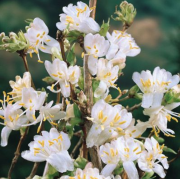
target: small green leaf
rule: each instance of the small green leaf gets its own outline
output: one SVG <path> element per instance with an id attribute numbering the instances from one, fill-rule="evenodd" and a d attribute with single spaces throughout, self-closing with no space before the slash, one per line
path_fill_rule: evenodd
<path id="1" fill-rule="evenodd" d="M 76 57 L 74 51 L 75 43 L 74 43 L 69 51 L 67 55 L 67 60 L 69 63 L 69 64 L 73 66 L 74 64 L 75 66 L 76 61 Z"/>
<path id="2" fill-rule="evenodd" d="M 73 104 L 74 113 L 75 117 L 80 118 L 81 118 L 81 113 L 77 104 Z"/>
<path id="3" fill-rule="evenodd" d="M 134 86 L 131 88 L 130 88 L 129 92 L 129 96 L 133 98 L 138 92 L 139 91 L 139 87 L 136 85 Z"/>
<path id="4" fill-rule="evenodd" d="M 103 23 L 101 26 L 99 33 L 101 36 L 106 36 L 107 33 L 110 27 L 109 23 L 110 21 L 110 20 L 109 18 L 107 23 L 104 23 L 104 20 Z"/>
<path id="5" fill-rule="evenodd" d="M 78 157 L 74 162 L 74 166 L 75 168 L 79 168 L 83 170 L 88 162 L 86 159 L 82 157 Z"/>
<path id="6" fill-rule="evenodd" d="M 82 35 L 84 34 L 78 31 L 74 30 L 72 31 L 70 31 L 67 35 L 66 37 L 67 39 L 70 43 L 71 44 L 77 41 L 80 36 L 84 36 Z"/>
<path id="7" fill-rule="evenodd" d="M 70 126 L 75 126 L 80 124 L 81 122 L 82 124 L 82 119 L 77 117 L 74 117 L 73 119 L 72 117 L 69 123 L 72 125 Z"/>
<path id="8" fill-rule="evenodd" d="M 143 179 L 150 179 L 154 174 L 154 172 L 146 172 L 142 178 Z"/>
<path id="9" fill-rule="evenodd" d="M 120 175 L 123 171 L 123 167 L 121 162 L 120 161 L 114 171 L 115 176 L 116 175 Z"/>
<path id="10" fill-rule="evenodd" d="M 79 69 L 81 69 L 81 73 L 78 83 L 80 89 L 83 90 L 84 90 L 84 72 L 82 67 Z"/>
<path id="11" fill-rule="evenodd" d="M 173 149 L 169 148 L 166 146 L 164 146 L 163 151 L 165 152 L 174 153 L 172 154 L 177 154 Z"/>
<path id="12" fill-rule="evenodd" d="M 21 126 L 20 131 L 21 136 L 24 135 L 25 132 L 27 127 L 22 127 Z M 30 129 L 28 129 L 27 134 L 29 130 Z"/>
<path id="13" fill-rule="evenodd" d="M 42 81 L 46 82 L 46 83 L 51 85 L 51 84 L 55 83 L 55 81 L 52 77 L 48 76 L 44 78 L 43 77 Z"/>
<path id="14" fill-rule="evenodd" d="M 99 80 L 94 79 L 93 78 L 92 83 L 93 92 L 96 92 L 94 91 L 98 88 L 100 81 Z"/>

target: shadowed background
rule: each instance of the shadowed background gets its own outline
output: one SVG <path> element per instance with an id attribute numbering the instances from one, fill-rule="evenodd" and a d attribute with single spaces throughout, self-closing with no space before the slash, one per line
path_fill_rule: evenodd
<path id="1" fill-rule="evenodd" d="M 134 85 L 132 78 L 132 73 L 135 71 L 141 72 L 140 71 L 148 69 L 152 71 L 157 65 L 175 74 L 179 72 L 180 62 L 180 15 L 179 17 L 180 4 L 179 0 L 174 1 L 170 0 L 153 0 L 149 1 L 129 0 L 137 9 L 137 16 L 133 25 L 129 28 L 128 32 L 131 33 L 142 50 L 140 54 L 136 57 L 131 58 L 127 58 L 127 67 L 123 70 L 124 74 L 117 83 L 121 89 L 125 89 Z M 49 28 L 51 36 L 55 38 L 55 35 L 57 30 L 55 25 L 59 20 L 59 14 L 62 13 L 62 7 L 66 6 L 70 3 L 76 4 L 77 0 L 33 0 L 29 1 L 23 0 L 0 0 L 0 32 L 5 32 L 7 36 L 10 31 L 17 32 L 22 29 L 25 33 L 25 26 L 27 25 L 24 20 L 39 17 L 44 20 Z M 9 80 L 14 80 L 15 76 L 18 75 L 22 76 L 23 72 L 25 71 L 22 60 L 16 53 L 12 54 L 4 51 L 0 51 L 0 93 L 2 99 L 2 91 L 10 92 Z M 0 158 L 1 162 L 0 173 L 0 177 L 6 177 L 9 167 L 19 140 L 19 131 L 13 131 L 10 136 L 8 146 L 4 148 L 0 147 Z M 110 16 L 113 15 L 115 5 L 120 4 L 121 0 L 98 0 L 96 20 L 100 25 L 104 19 L 106 22 Z M 35 54 L 32 59 L 28 56 L 29 67 L 34 81 L 37 88 L 46 87 L 46 84 L 41 79 L 48 75 L 43 64 L 37 63 L 37 58 Z M 19 158 L 17 165 L 16 164 L 12 177 L 20 179 L 28 176 L 34 163 L 28 162 L 21 158 Z M 173 121 L 167 125 L 176 132 L 176 138 L 167 138 L 166 136 L 167 145 L 177 151 L 180 145 L 179 135 L 180 137 L 180 125 Z M 171 164 L 166 177 L 168 179 L 176 179 L 180 178 L 179 170 L 180 160 L 178 160 Z M 22 148 L 23 150 L 28 149 L 27 144 L 33 139 L 33 135 L 36 135 L 37 126 L 30 127 L 30 132 L 23 144 Z M 121 30 L 122 28 L 120 23 L 112 20 L 110 21 L 111 27 L 110 32 L 114 29 Z M 142 116 L 142 110 L 138 110 L 133 113 L 133 116 L 137 119 L 146 120 L 149 118 Z M 50 56 L 46 54 L 41 54 L 41 60 L 50 60 Z M 44 167 L 44 163 L 42 163 L 39 168 L 37 174 L 41 175 Z M 130 106 L 134 104 L 134 100 L 130 100 L 123 105 L 128 105 Z M 80 57 L 80 51 L 77 46 L 77 52 Z M 78 57 L 79 63 L 83 61 Z M 173 155 L 169 155 L 170 159 L 174 157 Z M 50 126 L 46 126 L 46 130 L 48 130 Z M 53 99 L 57 96 L 51 95 Z M 116 95 L 114 91 L 112 91 L 113 95 Z M 85 4 L 89 1 L 84 0 Z"/>

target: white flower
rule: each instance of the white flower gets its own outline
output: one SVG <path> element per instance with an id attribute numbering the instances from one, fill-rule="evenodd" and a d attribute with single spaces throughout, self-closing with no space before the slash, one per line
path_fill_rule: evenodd
<path id="1" fill-rule="evenodd" d="M 78 168 L 76 171 L 75 175 L 73 177 L 67 176 L 63 176 L 59 179 L 73 179 L 71 178 L 76 179 L 111 179 L 111 177 L 106 177 L 100 174 L 98 169 L 96 168 L 88 168 L 84 170 L 82 170 Z M 119 179 L 121 178 L 116 178 Z"/>
<path id="2" fill-rule="evenodd" d="M 26 114 L 28 118 L 31 122 L 35 120 L 35 111 L 40 110 L 40 109 L 43 105 L 45 101 L 46 96 L 46 92 L 40 92 L 40 94 L 31 87 L 29 88 L 23 88 L 22 93 L 22 97 L 21 101 L 18 101 L 17 104 L 19 104 L 19 105 L 24 107 L 26 110 L 22 113 L 26 113 Z"/>
<path id="3" fill-rule="evenodd" d="M 180 105 L 180 103 L 172 103 L 165 106 L 161 106 L 161 105 L 158 107 L 146 109 L 144 110 L 144 114 L 150 116 L 150 118 L 148 122 L 145 122 L 147 126 L 148 127 L 152 127 L 154 132 L 157 137 L 158 135 L 159 130 L 160 130 L 165 134 L 163 135 L 169 136 L 174 136 L 170 134 L 174 134 L 174 131 L 170 129 L 167 128 L 167 122 L 173 120 L 175 120 L 177 123 L 178 121 L 176 117 L 179 117 L 179 114 L 170 110 L 174 109 Z M 160 102 L 161 104 L 161 101 Z"/>
<path id="4" fill-rule="evenodd" d="M 144 145 L 147 151 L 143 151 L 138 160 L 138 164 L 140 169 L 143 171 L 148 172 L 152 172 L 152 171 L 156 173 L 162 178 L 164 178 L 166 174 L 165 173 L 163 168 L 168 169 L 169 167 L 169 165 L 167 161 L 167 157 L 166 156 L 162 154 L 164 145 L 161 146 L 161 148 L 159 144 L 152 136 L 151 139 L 147 138 Z M 163 166 L 163 167 L 159 164 L 159 162 L 161 162 Z"/>
<path id="5" fill-rule="evenodd" d="M 41 59 L 40 61 L 39 50 L 40 50 L 46 53 L 50 53 L 51 55 L 51 48 L 53 47 L 57 47 L 60 51 L 59 43 L 53 38 L 48 35 L 49 31 L 49 30 L 44 21 L 39 18 L 35 18 L 31 24 L 30 23 L 30 27 L 25 34 L 25 36 L 28 40 L 30 44 L 28 52 L 32 58 L 32 53 L 36 53 L 38 57 L 38 62 L 40 62 L 42 63 Z"/>
<path id="6" fill-rule="evenodd" d="M 56 128 L 51 128 L 50 132 L 44 131 L 42 131 L 42 136 L 38 135 L 35 136 L 33 142 L 29 143 L 30 150 L 22 152 L 21 157 L 29 161 L 36 162 L 41 162 L 46 161 L 50 164 L 58 171 L 62 173 L 68 171 L 66 170 L 73 171 L 74 168 L 73 161 L 70 156 L 67 150 L 69 149 L 70 145 L 70 140 L 68 136 L 68 135 L 63 132 L 58 132 Z"/>
<path id="7" fill-rule="evenodd" d="M 16 76 L 15 79 L 17 81 L 11 81 L 13 80 L 9 81 L 9 83 L 10 85 L 13 90 L 9 93 L 7 93 L 13 96 L 11 97 L 15 100 L 21 99 L 22 94 L 22 90 L 23 88 L 27 88 L 31 87 L 31 76 L 29 72 L 25 72 L 22 79 L 20 76 Z"/>
<path id="8" fill-rule="evenodd" d="M 75 117 L 73 104 L 70 104 L 69 101 L 66 101 L 67 104 L 66 109 L 66 115 L 64 119 L 67 120 L 71 118 Z"/>
<path id="9" fill-rule="evenodd" d="M 105 56 L 108 50 L 109 46 L 109 41 L 104 39 L 104 37 L 99 35 L 99 34 L 94 35 L 90 33 L 91 34 L 87 34 L 84 39 L 84 47 L 86 51 L 87 54 L 89 55 L 88 60 L 88 67 L 91 74 L 94 75 L 97 73 L 97 67 L 98 57 L 102 57 Z"/>
<path id="10" fill-rule="evenodd" d="M 26 125 L 26 126 L 33 125 L 34 125 L 40 122 L 40 125 L 39 125 L 37 133 L 39 133 L 40 127 L 41 129 L 42 122 L 47 120 L 52 124 L 57 124 L 52 121 L 63 119 L 61 118 L 63 118 L 67 115 L 66 114 L 64 111 L 60 111 L 61 107 L 62 109 L 62 104 L 57 104 L 53 106 L 52 107 L 53 101 L 52 101 L 48 103 L 44 106 L 40 107 L 39 111 L 39 115 L 36 119 L 35 115 L 33 116 L 34 120 L 32 123 Z"/>
<path id="11" fill-rule="evenodd" d="M 153 76 L 149 70 L 145 71 L 142 71 L 141 74 L 137 72 L 136 71 L 133 75 L 133 80 L 138 86 L 143 93 L 142 107 L 147 108 L 148 108 L 151 106 L 158 106 L 157 103 L 158 105 L 160 100 L 161 101 L 163 97 L 163 93 L 164 93 L 171 88 L 179 83 L 179 76 L 177 75 L 172 76 L 170 72 L 165 71 L 164 69 L 159 69 L 161 68 L 157 67 L 154 69 Z"/>
<path id="12" fill-rule="evenodd" d="M 121 135 L 122 134 L 124 129 L 125 129 L 130 125 L 132 118 L 132 114 L 127 112 L 127 110 L 122 108 L 122 106 L 121 105 L 117 105 L 113 107 L 110 105 L 104 102 L 104 100 L 99 100 L 93 107 L 91 112 L 91 116 L 90 120 L 94 121 L 93 122 L 93 124 L 87 136 L 87 141 L 86 139 L 87 147 L 98 146 L 103 144 L 104 143 L 114 135 L 114 132 L 118 133 L 117 134 L 117 135 Z"/>
<path id="13" fill-rule="evenodd" d="M 108 90 L 109 92 L 109 87 L 113 87 L 116 88 L 116 84 L 115 86 L 114 84 L 118 78 L 118 74 L 119 68 L 118 66 L 113 66 L 112 63 L 105 59 L 100 59 L 98 60 L 97 69 L 97 75 L 96 79 L 99 80 L 100 80 L 100 84 L 98 88 L 96 90 L 94 94 L 95 97 L 97 98 L 102 96 L 106 97 Z"/>
<path id="14" fill-rule="evenodd" d="M 80 68 L 77 66 L 73 66 L 67 67 L 67 64 L 63 61 L 58 60 L 60 59 L 55 59 L 52 64 L 50 61 L 45 61 L 45 67 L 47 71 L 52 78 L 56 80 L 56 83 L 51 86 L 47 87 L 49 90 L 55 93 L 57 93 L 61 91 L 64 97 L 69 97 L 70 95 L 70 83 L 74 85 L 76 85 L 78 82 L 80 75 Z M 59 82 L 61 90 L 60 89 L 56 91 L 54 90 L 55 84 L 56 86 Z"/>
<path id="15" fill-rule="evenodd" d="M 110 42 L 110 47 L 106 56 L 106 58 L 110 60 L 111 59 L 120 59 L 118 60 L 125 59 L 127 55 L 128 56 L 133 57 L 139 54 L 141 50 L 140 49 L 137 45 L 134 40 L 131 36 L 131 35 L 125 32 L 114 30 L 111 36 L 108 32 L 107 35 L 107 37 Z"/>
<path id="16" fill-rule="evenodd" d="M 119 162 L 121 161 L 124 169 L 125 170 L 127 174 L 129 179 L 139 179 L 138 173 L 134 163 L 133 162 L 137 160 L 139 157 L 141 152 L 141 148 L 139 143 L 135 142 L 133 138 L 127 138 L 125 141 L 124 137 L 121 137 L 116 140 L 111 142 L 110 144 L 108 143 L 100 147 L 100 155 L 103 162 L 108 165 L 103 168 L 102 173 L 105 176 L 109 176 L 113 171 L 116 167 Z"/>
<path id="17" fill-rule="evenodd" d="M 24 112 L 21 110 L 19 105 L 15 104 L 7 104 L 7 107 L 5 103 L 6 102 L 2 103 L 2 110 L 0 110 L 0 118 L 3 119 L 4 122 L 2 123 L 0 123 L 1 124 L 5 126 L 2 130 L 1 133 L 1 146 L 6 146 L 8 143 L 8 139 L 10 134 L 12 130 L 18 130 L 24 125 L 22 124 L 26 124 L 28 120 L 26 116 L 21 114 Z"/>
<path id="18" fill-rule="evenodd" d="M 63 12 L 65 13 L 60 14 L 60 22 L 56 23 L 57 28 L 62 31 L 68 27 L 69 27 L 70 32 L 72 30 L 76 30 L 87 34 L 88 33 L 95 33 L 99 31 L 100 29 L 99 25 L 96 23 L 94 19 L 90 17 L 90 15 L 91 11 L 96 7 L 90 8 L 89 9 L 88 5 L 80 1 L 78 3 L 77 1 L 77 6 L 73 6 L 73 4 L 69 4 L 68 7 L 63 7 Z"/>

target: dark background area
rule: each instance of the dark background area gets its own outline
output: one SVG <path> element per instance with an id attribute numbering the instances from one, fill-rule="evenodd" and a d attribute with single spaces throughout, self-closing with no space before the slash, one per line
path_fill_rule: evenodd
<path id="1" fill-rule="evenodd" d="M 148 69 L 152 71 L 157 65 L 175 74 L 180 72 L 180 14 L 180 0 L 131 0 L 127 1 L 133 3 L 137 10 L 137 16 L 134 23 L 128 31 L 135 39 L 137 43 L 141 48 L 141 52 L 137 57 L 131 58 L 127 58 L 127 67 L 123 70 L 124 74 L 118 82 L 118 84 L 122 90 L 133 86 L 132 75 L 134 71 L 140 71 Z M 32 19 L 36 17 L 43 19 L 49 28 L 51 36 L 55 38 L 56 30 L 56 24 L 59 20 L 59 14 L 62 13 L 62 7 L 66 6 L 70 3 L 76 4 L 77 0 L 33 0 L 29 1 L 25 0 L 0 0 L 0 32 L 5 32 L 7 36 L 10 31 L 17 32 L 22 29 L 25 33 L 26 19 Z M 16 75 L 22 76 L 25 71 L 22 60 L 16 53 L 12 54 L 4 51 L 0 51 L 0 93 L 2 98 L 2 91 L 10 92 L 9 80 L 14 80 Z M 6 177 L 12 159 L 19 140 L 19 131 L 13 131 L 10 136 L 8 146 L 6 147 L 0 147 L 0 177 Z M 29 67 L 34 81 L 37 88 L 46 87 L 46 84 L 41 79 L 48 75 L 43 64 L 37 63 L 37 58 L 35 54 L 32 59 L 28 56 Z M 120 4 L 121 0 L 98 0 L 96 20 L 100 25 L 103 20 L 107 21 L 109 17 L 113 14 L 115 5 Z M 21 158 L 19 158 L 18 162 L 14 169 L 13 176 L 14 179 L 22 179 L 28 176 L 34 164 Z M 177 151 L 180 145 L 180 125 L 173 121 L 167 125 L 176 132 L 176 138 L 166 138 L 166 144 Z M 166 177 L 168 179 L 180 179 L 180 175 L 179 171 L 180 167 L 180 159 L 171 164 Z M 29 135 L 23 143 L 22 150 L 28 149 L 27 144 L 32 140 L 34 135 L 36 134 L 37 126 L 30 127 Z M 142 115 L 142 110 L 138 110 L 133 113 L 133 115 L 136 119 L 147 120 L 148 118 Z M 120 30 L 122 28 L 120 23 L 111 20 L 111 31 L 114 29 Z M 41 59 L 46 60 L 50 59 L 50 56 L 46 54 L 41 54 Z M 43 168 L 45 163 L 42 163 L 38 170 L 38 174 L 42 175 Z M 123 105 L 133 105 L 137 101 L 130 100 Z M 77 46 L 78 60 L 81 61 L 79 48 Z M 48 130 L 50 126 L 46 125 L 44 129 Z M 54 93 L 49 100 L 56 97 Z M 169 155 L 169 159 L 173 158 L 173 155 Z M 84 0 L 85 4 L 89 1 Z M 113 95 L 116 95 L 113 90 Z"/>

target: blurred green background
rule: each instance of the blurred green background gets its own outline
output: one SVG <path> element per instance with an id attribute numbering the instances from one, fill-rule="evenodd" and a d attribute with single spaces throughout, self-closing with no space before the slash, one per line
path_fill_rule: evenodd
<path id="1" fill-rule="evenodd" d="M 142 49 L 141 54 L 134 58 L 127 58 L 127 67 L 123 70 L 124 76 L 117 82 L 122 90 L 130 87 L 134 84 L 132 80 L 132 73 L 135 71 L 147 70 L 145 69 L 153 70 L 157 65 L 173 73 L 178 73 L 180 65 L 180 18 L 179 14 L 180 8 L 180 0 L 171 1 L 173 0 L 129 0 L 128 2 L 133 3 L 137 10 L 137 16 L 135 21 L 128 31 L 135 39 L 137 43 Z M 59 14 L 62 13 L 62 7 L 66 6 L 70 3 L 76 4 L 77 0 L 33 0 L 29 1 L 25 0 L 0 0 L 0 32 L 4 32 L 7 34 L 12 31 L 17 33 L 20 29 L 24 31 L 26 26 L 25 19 L 39 17 L 45 21 L 49 28 L 51 37 L 55 37 L 56 31 L 56 24 L 59 20 Z M 22 59 L 16 54 L 0 51 L 0 92 L 2 95 L 2 91 L 10 91 L 8 80 L 14 80 L 16 75 L 22 75 L 25 70 L 23 64 Z M 4 148 L 0 147 L 0 177 L 6 177 L 13 156 L 20 137 L 18 131 L 13 131 L 10 136 L 8 146 Z M 120 4 L 121 0 L 98 0 L 96 20 L 100 25 L 103 20 L 107 21 L 109 17 L 113 14 L 115 5 Z M 37 63 L 37 58 L 35 55 L 32 59 L 28 57 L 29 67 L 33 77 L 36 87 L 46 87 L 46 85 L 41 79 L 47 75 L 43 64 Z M 19 158 L 18 163 L 15 167 L 13 174 L 13 179 L 22 179 L 28 176 L 34 163 L 28 162 L 21 158 Z M 176 133 L 176 138 L 166 138 L 167 142 L 166 144 L 177 151 L 180 145 L 180 125 L 173 122 L 169 123 L 169 128 L 173 129 Z M 166 177 L 168 179 L 180 179 L 180 175 L 179 171 L 180 167 L 180 159 L 171 164 Z M 23 150 L 28 149 L 27 145 L 33 138 L 36 133 L 36 126 L 30 128 L 30 134 L 24 142 L 22 148 Z M 136 119 L 147 120 L 147 118 L 142 115 L 142 110 L 133 112 Z M 117 22 L 111 20 L 111 30 L 115 29 L 120 30 L 122 25 Z M 41 175 L 45 164 L 43 162 L 38 169 L 38 174 Z M 43 60 L 50 59 L 50 56 L 45 54 L 41 54 L 41 59 Z M 123 103 L 126 105 L 133 105 L 134 101 L 130 99 L 130 103 Z M 169 155 L 170 159 L 174 157 L 173 155 Z M 84 0 L 86 4 L 89 0 Z M 51 96 L 55 98 L 55 94 Z"/>

